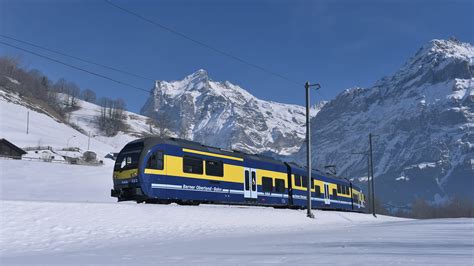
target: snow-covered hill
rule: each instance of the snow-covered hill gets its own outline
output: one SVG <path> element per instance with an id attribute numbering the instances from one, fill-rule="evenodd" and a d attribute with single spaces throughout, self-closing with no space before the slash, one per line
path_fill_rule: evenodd
<path id="1" fill-rule="evenodd" d="M 305 109 L 301 106 L 271 102 L 258 99 L 242 88 L 229 82 L 219 82 L 211 80 L 205 70 L 199 70 L 179 81 L 157 81 L 153 94 L 148 100 L 140 112 L 144 115 L 154 117 L 160 122 L 162 115 L 167 116 L 169 127 L 181 137 L 191 139 L 208 145 L 231 149 L 235 149 L 253 153 L 259 153 L 270 152 L 284 155 L 296 152 L 304 139 L 305 127 Z M 317 115 L 318 107 L 313 109 L 312 115 Z"/>
<path id="2" fill-rule="evenodd" d="M 377 135 L 374 141 L 374 162 L 377 194 L 385 200 L 400 203 L 410 202 L 417 197 L 434 200 L 448 196 L 473 197 L 474 175 L 474 48 L 471 44 L 450 40 L 433 40 L 424 46 L 398 71 L 392 76 L 381 79 L 373 87 L 366 89 L 358 88 L 347 90 L 325 105 L 314 119 L 312 131 L 314 135 L 314 164 L 319 167 L 330 164 L 337 164 L 338 172 L 348 177 L 367 177 L 366 157 L 350 154 L 367 150 L 369 131 Z M 305 155 L 304 147 L 295 155 L 294 160 L 303 160 Z"/>
<path id="3" fill-rule="evenodd" d="M 124 114 L 126 118 L 124 122 L 128 127 L 127 132 L 119 132 L 116 136 L 110 137 L 105 136 L 98 130 L 94 121 L 101 111 L 101 107 L 95 104 L 80 100 L 77 100 L 77 110 L 71 112 L 66 116 L 67 122 L 58 120 L 40 105 L 26 99 L 13 92 L 0 87 L 0 127 L 1 137 L 5 138 L 20 147 L 50 146 L 57 150 L 68 147 L 77 147 L 84 151 L 90 150 L 96 152 L 101 158 L 111 152 L 117 152 L 121 150 L 125 144 L 148 133 L 150 129 L 146 117 L 130 112 L 125 111 Z M 27 135 L 27 113 L 29 113 L 29 131 Z M 91 136 L 89 144 L 89 135 Z"/>

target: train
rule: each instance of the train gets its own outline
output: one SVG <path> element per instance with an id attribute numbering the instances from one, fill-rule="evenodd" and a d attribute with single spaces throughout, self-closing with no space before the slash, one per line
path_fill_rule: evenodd
<path id="1" fill-rule="evenodd" d="M 283 162 L 269 157 L 212 147 L 190 141 L 174 138 L 147 137 L 135 140 L 125 145 L 116 158 L 113 173 L 113 188 L 110 195 L 120 201 L 135 201 L 139 203 L 160 203 L 164 204 L 175 203 L 186 205 L 215 204 L 250 205 L 300 209 L 307 208 L 307 190 L 310 185 L 312 208 L 317 209 L 364 212 L 366 207 L 365 197 L 361 188 L 349 180 L 313 169 L 310 183 L 307 177 L 307 169 L 293 163 Z"/>

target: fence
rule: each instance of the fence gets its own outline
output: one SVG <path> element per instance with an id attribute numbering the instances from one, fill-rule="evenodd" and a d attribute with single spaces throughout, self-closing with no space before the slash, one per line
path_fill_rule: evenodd
<path id="1" fill-rule="evenodd" d="M 19 160 L 19 159 L 27 161 L 49 162 L 51 163 L 72 164 L 86 166 L 98 166 L 103 165 L 103 161 L 86 162 L 79 158 L 77 158 L 67 159 L 71 157 L 69 157 L 64 160 L 52 159 L 44 158 L 32 157 L 22 156 L 21 158 L 17 156 L 0 156 L 0 159 L 14 159 Z"/>
<path id="2" fill-rule="evenodd" d="M 25 147 L 22 149 L 26 151 L 39 150 L 48 150 L 53 151 L 53 148 L 50 146 L 32 146 L 30 147 Z"/>

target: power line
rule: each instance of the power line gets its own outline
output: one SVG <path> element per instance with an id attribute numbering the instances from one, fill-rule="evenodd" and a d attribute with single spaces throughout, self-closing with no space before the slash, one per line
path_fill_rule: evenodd
<path id="1" fill-rule="evenodd" d="M 15 49 L 23 51 L 42 58 L 61 64 L 80 71 L 99 77 L 119 84 L 138 90 L 150 93 L 150 91 L 130 84 L 128 83 L 117 80 L 101 74 L 81 68 L 61 61 L 44 55 L 39 54 L 30 50 L 26 49 L 7 43 L 0 41 L 0 44 L 11 47 Z"/>
<path id="2" fill-rule="evenodd" d="M 57 54 L 77 60 L 90 64 L 94 65 L 111 70 L 124 74 L 135 77 L 143 79 L 150 81 L 155 81 L 155 79 L 154 79 L 126 71 L 109 66 L 98 63 L 85 59 L 79 57 L 55 50 L 36 44 L 15 38 L 2 34 L 0 34 L 1 37 L 8 39 L 34 47 L 38 48 Z"/>
<path id="3" fill-rule="evenodd" d="M 165 30 L 171 33 L 194 43 L 198 45 L 206 48 L 226 57 L 228 57 L 239 62 L 247 65 L 271 75 L 278 77 L 291 83 L 301 85 L 300 83 L 286 77 L 280 74 L 267 69 L 263 67 L 236 56 L 224 51 L 203 42 L 188 36 L 185 34 L 180 32 L 160 23 L 145 17 L 135 12 L 123 7 L 113 3 L 109 0 L 103 0 L 109 5 L 138 18 L 155 26 Z"/>

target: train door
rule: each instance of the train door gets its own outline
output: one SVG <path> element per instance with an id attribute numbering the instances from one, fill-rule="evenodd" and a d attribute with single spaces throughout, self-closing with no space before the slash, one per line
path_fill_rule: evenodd
<path id="1" fill-rule="evenodd" d="M 256 169 L 248 168 L 244 168 L 244 198 L 247 199 L 257 199 L 257 195 L 258 191 L 257 190 Z"/>
<path id="2" fill-rule="evenodd" d="M 330 205 L 330 200 L 329 189 L 329 185 L 326 183 L 324 183 L 324 202 L 326 205 Z"/>

